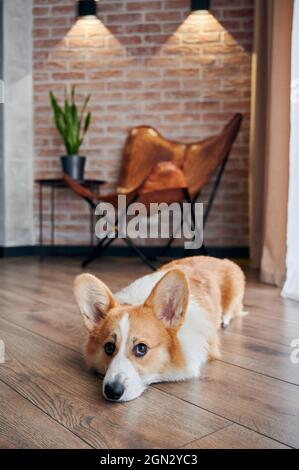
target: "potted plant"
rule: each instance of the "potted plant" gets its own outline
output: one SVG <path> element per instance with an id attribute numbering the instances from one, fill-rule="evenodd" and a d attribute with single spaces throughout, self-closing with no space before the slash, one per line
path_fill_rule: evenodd
<path id="1" fill-rule="evenodd" d="M 54 122 L 58 131 L 61 135 L 66 149 L 66 155 L 61 157 L 61 161 L 63 172 L 77 180 L 83 180 L 86 157 L 80 156 L 79 154 L 81 145 L 82 145 L 86 134 L 90 126 L 92 117 L 91 113 L 86 111 L 90 98 L 89 94 L 85 99 L 81 111 L 79 112 L 76 102 L 76 87 L 72 85 L 71 92 L 71 96 L 69 97 L 66 91 L 65 95 L 64 106 L 60 106 L 52 91 L 50 94 L 50 100 L 53 111 Z"/>

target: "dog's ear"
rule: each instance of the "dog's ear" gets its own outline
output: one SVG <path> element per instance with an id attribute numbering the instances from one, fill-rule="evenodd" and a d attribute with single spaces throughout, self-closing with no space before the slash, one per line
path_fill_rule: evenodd
<path id="1" fill-rule="evenodd" d="M 105 318 L 110 309 L 117 305 L 117 303 L 108 287 L 101 281 L 94 276 L 89 274 L 82 274 L 75 279 L 74 286 L 74 294 L 86 326 L 90 332 L 100 321 L 100 320 Z"/>
<path id="2" fill-rule="evenodd" d="M 164 323 L 167 328 L 178 328 L 182 325 L 185 315 L 188 303 L 189 295 L 189 289 L 186 277 L 182 271 L 176 269 L 168 272 L 155 286 L 145 303 L 145 306 L 152 308 L 156 317 Z"/>

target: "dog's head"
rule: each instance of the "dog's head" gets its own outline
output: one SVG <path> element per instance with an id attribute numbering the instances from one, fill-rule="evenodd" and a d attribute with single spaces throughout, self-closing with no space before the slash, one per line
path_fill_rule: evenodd
<path id="1" fill-rule="evenodd" d="M 149 384 L 158 381 L 173 368 L 181 367 L 184 363 L 177 336 L 177 332 L 183 323 L 188 303 L 189 291 L 187 281 L 184 274 L 179 270 L 172 270 L 167 273 L 156 285 L 143 305 L 137 306 L 119 304 L 107 286 L 97 278 L 89 274 L 80 275 L 75 281 L 75 296 L 86 326 L 89 332 L 89 338 L 86 350 L 86 358 L 88 366 L 93 368 L 104 375 L 103 388 L 103 393 L 106 398 L 113 401 L 126 401 L 131 400 L 139 396 Z"/>

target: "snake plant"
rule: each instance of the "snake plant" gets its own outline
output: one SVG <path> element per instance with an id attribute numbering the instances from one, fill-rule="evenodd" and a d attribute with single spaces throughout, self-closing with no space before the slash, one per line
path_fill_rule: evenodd
<path id="1" fill-rule="evenodd" d="M 91 124 L 92 116 L 90 112 L 87 112 L 87 108 L 90 98 L 89 94 L 85 99 L 81 111 L 79 111 L 76 103 L 76 87 L 72 85 L 70 98 L 66 91 L 65 93 L 64 106 L 60 106 L 52 91 L 50 94 L 50 100 L 53 112 L 54 122 L 58 131 L 61 135 L 66 149 L 67 155 L 78 155 L 86 134 Z"/>

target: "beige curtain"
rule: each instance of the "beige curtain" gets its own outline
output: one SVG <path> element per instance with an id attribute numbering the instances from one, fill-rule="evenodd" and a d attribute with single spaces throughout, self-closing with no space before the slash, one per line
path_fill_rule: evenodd
<path id="1" fill-rule="evenodd" d="M 251 140 L 250 183 L 251 251 L 253 266 L 261 268 L 261 279 L 265 282 L 282 286 L 285 280 L 286 272 L 286 240 L 289 166 L 290 114 L 291 49 L 293 5 L 293 0 L 256 0 L 255 50 L 253 56 L 253 86 Z"/>

